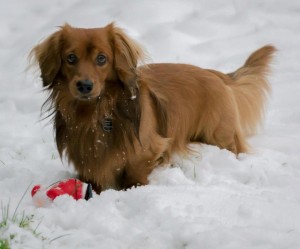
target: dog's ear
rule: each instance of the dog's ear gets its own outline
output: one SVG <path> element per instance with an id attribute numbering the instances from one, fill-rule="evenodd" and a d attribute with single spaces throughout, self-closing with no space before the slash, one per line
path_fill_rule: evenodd
<path id="1" fill-rule="evenodd" d="M 106 27 L 108 30 L 114 54 L 114 66 L 116 71 L 119 78 L 129 89 L 132 93 L 132 97 L 134 97 L 136 89 L 138 89 L 136 76 L 137 77 L 136 73 L 136 69 L 139 62 L 143 63 L 145 58 L 145 54 L 141 46 L 137 44 L 134 40 L 130 38 L 125 34 L 123 30 L 115 26 L 113 22 Z"/>
<path id="2" fill-rule="evenodd" d="M 30 53 L 30 57 L 39 65 L 41 73 L 42 82 L 44 87 L 49 87 L 54 80 L 58 73 L 61 66 L 61 45 L 62 43 L 61 38 L 62 30 L 56 32 L 51 35 L 45 40 L 33 48 Z"/>

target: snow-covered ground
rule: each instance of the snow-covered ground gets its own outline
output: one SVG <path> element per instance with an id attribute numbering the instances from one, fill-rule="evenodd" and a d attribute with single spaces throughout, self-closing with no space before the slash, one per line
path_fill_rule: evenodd
<path id="1" fill-rule="evenodd" d="M 273 90 L 267 110 L 265 125 L 259 134 L 249 139 L 254 150 L 252 154 L 243 154 L 237 159 L 229 152 L 213 146 L 193 146 L 197 153 L 186 158 L 174 156 L 175 167 L 157 169 L 150 177 L 151 185 L 125 191 L 108 190 L 88 201 L 75 201 L 68 196 L 58 197 L 50 208 L 34 208 L 28 191 L 17 212 L 35 215 L 33 229 L 38 226 L 37 231 L 41 236 L 36 236 L 11 224 L 7 230 L 0 230 L 0 240 L 12 234 L 17 234 L 11 242 L 11 248 L 87 248 L 200 249 L 238 248 L 281 249 L 300 249 L 300 44 L 300 4 L 298 0 L 233 1 L 215 0 L 134 0 L 90 0 L 86 1 L 58 0 L 47 1 L 33 0 L 3 0 L 0 4 L 0 198 L 4 207 L 10 202 L 11 216 L 28 185 L 40 183 L 46 185 L 75 175 L 73 169 L 60 160 L 54 144 L 52 126 L 48 124 L 49 120 L 41 121 L 40 108 L 46 96 L 34 71 L 26 71 L 28 54 L 31 48 L 65 22 L 82 27 L 98 27 L 114 21 L 147 48 L 153 62 L 184 62 L 228 72 L 240 66 L 252 51 L 265 44 L 274 44 L 279 50 L 273 63 L 273 73 L 270 79 Z M 4 215 L 0 213 L 0 222 Z"/>

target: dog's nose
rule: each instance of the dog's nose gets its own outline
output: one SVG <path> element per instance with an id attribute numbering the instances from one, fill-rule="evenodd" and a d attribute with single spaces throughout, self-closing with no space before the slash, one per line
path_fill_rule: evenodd
<path id="1" fill-rule="evenodd" d="M 93 88 L 93 82 L 89 80 L 81 80 L 76 83 L 77 90 L 82 94 L 87 94 L 91 92 Z"/>

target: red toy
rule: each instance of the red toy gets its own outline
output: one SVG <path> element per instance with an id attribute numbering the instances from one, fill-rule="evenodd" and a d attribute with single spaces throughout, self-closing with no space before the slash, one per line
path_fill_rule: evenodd
<path id="1" fill-rule="evenodd" d="M 40 185 L 35 185 L 32 190 L 31 192 L 32 200 L 33 198 L 33 203 L 38 207 L 42 207 L 49 206 L 55 198 L 61 195 L 67 194 L 71 196 L 76 200 L 83 199 L 87 200 L 91 198 L 92 198 L 92 189 L 91 184 L 84 183 L 77 179 L 73 178 L 71 178 L 54 184 L 48 187 L 49 188 L 44 188 Z"/>

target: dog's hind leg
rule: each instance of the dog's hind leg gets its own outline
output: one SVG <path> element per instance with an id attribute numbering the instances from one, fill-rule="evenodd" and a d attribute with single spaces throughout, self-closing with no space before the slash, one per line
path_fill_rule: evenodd
<path id="1" fill-rule="evenodd" d="M 209 144 L 213 144 L 216 145 L 221 148 L 229 150 L 237 155 L 237 154 L 247 152 L 248 150 L 248 146 L 246 140 L 241 131 L 237 122 L 232 122 L 236 124 L 231 124 L 223 120 L 220 123 L 214 132 L 211 138 L 207 138 Z"/>

